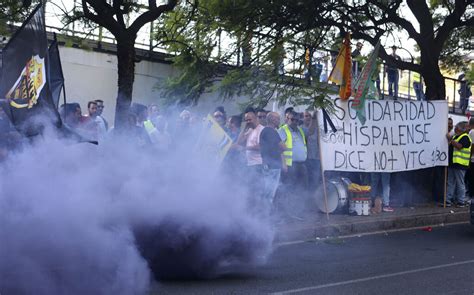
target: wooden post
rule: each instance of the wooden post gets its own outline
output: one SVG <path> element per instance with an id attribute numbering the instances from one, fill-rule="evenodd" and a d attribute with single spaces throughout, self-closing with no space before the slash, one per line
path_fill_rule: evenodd
<path id="1" fill-rule="evenodd" d="M 321 141 L 320 137 L 319 128 L 318 112 L 316 111 L 315 110 L 314 114 L 316 117 L 316 129 L 318 141 L 318 145 L 320 165 L 320 169 L 322 178 L 323 192 L 325 205 L 326 217 L 329 222 L 329 220 L 328 203 L 327 198 L 326 181 L 323 167 L 322 166 L 322 154 L 320 142 Z"/>
<path id="2" fill-rule="evenodd" d="M 444 178 L 444 200 L 443 207 L 446 208 L 447 196 L 447 180 L 448 168 L 446 165 L 445 169 Z"/>

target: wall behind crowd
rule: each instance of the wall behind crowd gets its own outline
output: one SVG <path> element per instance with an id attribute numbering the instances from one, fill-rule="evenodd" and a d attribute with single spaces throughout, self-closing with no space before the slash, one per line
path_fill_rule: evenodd
<path id="1" fill-rule="evenodd" d="M 87 113 L 87 102 L 91 100 L 102 99 L 105 103 L 104 116 L 109 122 L 113 122 L 114 118 L 117 92 L 117 60 L 115 55 L 106 53 L 67 47 L 60 47 L 60 52 L 62 65 L 65 78 L 67 98 L 68 102 L 76 102 L 80 103 L 83 114 Z M 160 80 L 176 73 L 176 69 L 170 64 L 161 63 L 142 60 L 136 64 L 135 75 L 135 80 L 133 92 L 133 101 L 144 104 L 156 103 L 160 102 L 160 92 L 155 89 L 156 85 Z M 196 112 L 203 115 L 208 113 L 214 109 L 216 105 L 224 105 L 229 114 L 239 113 L 237 102 L 243 102 L 245 98 L 238 98 L 234 101 L 228 101 L 224 103 L 220 100 L 217 93 L 203 94 L 198 106 L 191 108 Z"/>

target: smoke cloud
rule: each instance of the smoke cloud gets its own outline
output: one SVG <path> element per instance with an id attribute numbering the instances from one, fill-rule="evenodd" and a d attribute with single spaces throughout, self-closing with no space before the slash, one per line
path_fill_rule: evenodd
<path id="1" fill-rule="evenodd" d="M 234 183 L 210 169 L 201 155 L 194 153 L 170 153 L 166 155 L 138 148 L 128 141 L 115 139 L 98 146 L 87 144 L 72 144 L 49 137 L 37 141 L 9 158 L 0 168 L 0 292 L 7 294 L 143 294 L 148 291 L 150 279 L 205 278 L 218 276 L 220 268 L 245 263 L 264 263 L 272 248 L 273 231 L 268 221 L 250 212 L 245 191 Z"/>

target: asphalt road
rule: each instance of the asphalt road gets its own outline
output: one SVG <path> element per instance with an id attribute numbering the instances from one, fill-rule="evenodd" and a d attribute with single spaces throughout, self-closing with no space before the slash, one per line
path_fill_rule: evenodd
<path id="1" fill-rule="evenodd" d="M 266 265 L 231 269 L 218 278 L 208 280 L 159 282 L 154 284 L 151 294 L 333 294 L 474 294 L 474 228 L 466 224 L 433 228 L 430 233 L 421 229 L 321 241 L 311 241 L 282 245 L 277 248 Z"/>

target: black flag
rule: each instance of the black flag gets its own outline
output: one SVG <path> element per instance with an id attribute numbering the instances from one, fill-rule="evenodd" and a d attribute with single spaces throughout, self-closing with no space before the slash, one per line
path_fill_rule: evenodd
<path id="1" fill-rule="evenodd" d="M 21 27 L 13 36 L 3 50 L 3 56 L 2 75 L 0 83 L 0 98 L 5 98 L 8 102 L 8 113 L 14 125 L 19 131 L 28 136 L 36 135 L 40 133 L 45 124 L 60 126 L 61 122 L 57 111 L 52 100 L 48 82 L 48 45 L 42 6 L 38 5 Z"/>
<path id="2" fill-rule="evenodd" d="M 330 118 L 329 114 L 327 112 L 323 107 L 322 109 L 323 115 L 324 131 L 327 135 L 328 130 L 328 126 L 327 125 L 329 124 L 333 133 L 335 133 L 337 130 L 334 124 Z"/>
<path id="3" fill-rule="evenodd" d="M 64 85 L 64 78 L 61 63 L 57 40 L 56 38 L 56 34 L 54 34 L 54 39 L 53 43 L 49 46 L 49 71 L 48 80 L 52 99 L 54 104 L 56 108 L 58 107 L 60 98 Z"/>

